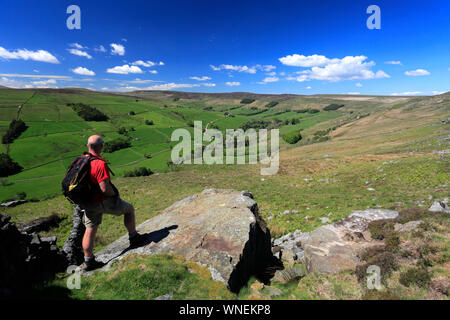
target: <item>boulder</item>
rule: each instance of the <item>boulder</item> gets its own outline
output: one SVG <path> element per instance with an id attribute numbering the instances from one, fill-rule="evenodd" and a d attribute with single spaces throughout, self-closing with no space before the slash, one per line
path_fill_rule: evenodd
<path id="1" fill-rule="evenodd" d="M 444 201 L 435 201 L 432 205 L 428 210 L 428 211 L 435 212 L 439 212 L 450 213 L 450 209 Z"/>
<path id="2" fill-rule="evenodd" d="M 371 221 L 383 219 L 394 219 L 398 216 L 398 212 L 390 210 L 380 209 L 366 209 L 368 210 L 354 211 L 347 217 L 337 222 L 321 226 L 311 232 L 300 232 L 299 230 L 274 240 L 273 243 L 279 247 L 280 256 L 290 261 L 286 261 L 288 265 L 296 262 L 305 264 L 308 272 L 331 273 L 336 273 L 346 270 L 354 270 L 361 262 L 358 255 L 362 249 L 379 244 L 377 241 L 372 241 L 368 227 Z M 405 225 L 404 228 L 413 228 L 417 223 Z"/>
<path id="3" fill-rule="evenodd" d="M 139 248 L 132 249 L 128 247 L 128 236 L 124 235 L 97 254 L 97 259 L 108 264 L 103 268 L 108 269 L 110 262 L 132 252 L 140 254 L 169 253 L 174 253 L 182 256 L 189 260 L 208 266 L 217 279 L 226 282 L 231 292 L 238 292 L 242 286 L 246 284 L 251 275 L 267 285 L 275 272 L 283 268 L 281 261 L 272 254 L 271 247 L 271 240 L 270 231 L 259 213 L 257 204 L 249 191 L 238 192 L 233 190 L 213 189 L 208 189 L 199 194 L 189 196 L 175 203 L 166 209 L 159 215 L 143 223 L 137 227 L 138 232 L 148 237 L 148 244 Z"/>

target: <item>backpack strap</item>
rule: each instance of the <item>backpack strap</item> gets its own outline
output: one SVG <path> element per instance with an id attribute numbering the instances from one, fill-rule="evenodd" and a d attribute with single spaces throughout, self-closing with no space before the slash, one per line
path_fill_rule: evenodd
<path id="1" fill-rule="evenodd" d="M 105 162 L 107 164 L 108 164 L 105 160 L 98 157 L 88 152 L 84 152 L 83 155 L 88 157 L 88 161 L 90 162 L 94 160 L 99 160 Z M 114 172 L 110 169 L 109 164 L 107 167 L 110 173 L 114 176 L 115 176 Z"/>

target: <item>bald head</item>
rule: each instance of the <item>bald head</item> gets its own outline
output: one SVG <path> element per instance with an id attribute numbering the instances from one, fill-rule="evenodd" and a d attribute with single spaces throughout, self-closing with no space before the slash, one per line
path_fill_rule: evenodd
<path id="1" fill-rule="evenodd" d="M 103 139 L 100 137 L 102 136 L 94 135 L 92 136 L 90 136 L 88 140 L 87 146 L 89 149 L 89 151 L 93 151 L 97 154 L 101 153 L 103 146 Z"/>

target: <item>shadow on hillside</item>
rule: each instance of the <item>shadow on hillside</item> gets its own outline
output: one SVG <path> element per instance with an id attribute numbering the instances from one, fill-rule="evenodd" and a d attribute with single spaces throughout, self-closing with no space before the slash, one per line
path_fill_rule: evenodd
<path id="1" fill-rule="evenodd" d="M 164 239 L 165 238 L 170 234 L 170 230 L 178 229 L 178 225 L 172 225 L 159 230 L 158 230 L 148 233 L 142 234 L 145 240 L 144 241 L 140 246 L 130 246 L 125 249 L 121 252 L 115 257 L 111 258 L 110 260 L 105 263 L 106 264 L 115 259 L 126 253 L 127 251 L 148 245 L 153 242 L 157 243 Z"/>

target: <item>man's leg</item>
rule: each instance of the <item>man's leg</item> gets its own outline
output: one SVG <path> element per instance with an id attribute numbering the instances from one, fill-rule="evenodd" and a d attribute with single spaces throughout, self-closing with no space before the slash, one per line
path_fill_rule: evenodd
<path id="1" fill-rule="evenodd" d="M 135 234 L 136 233 L 135 220 L 134 207 L 131 205 L 126 207 L 126 211 L 124 213 L 124 224 L 130 236 Z"/>
<path id="2" fill-rule="evenodd" d="M 86 227 L 86 229 L 84 235 L 82 244 L 85 258 L 89 258 L 93 257 L 93 253 L 94 241 L 98 226 L 94 226 L 92 227 Z"/>

